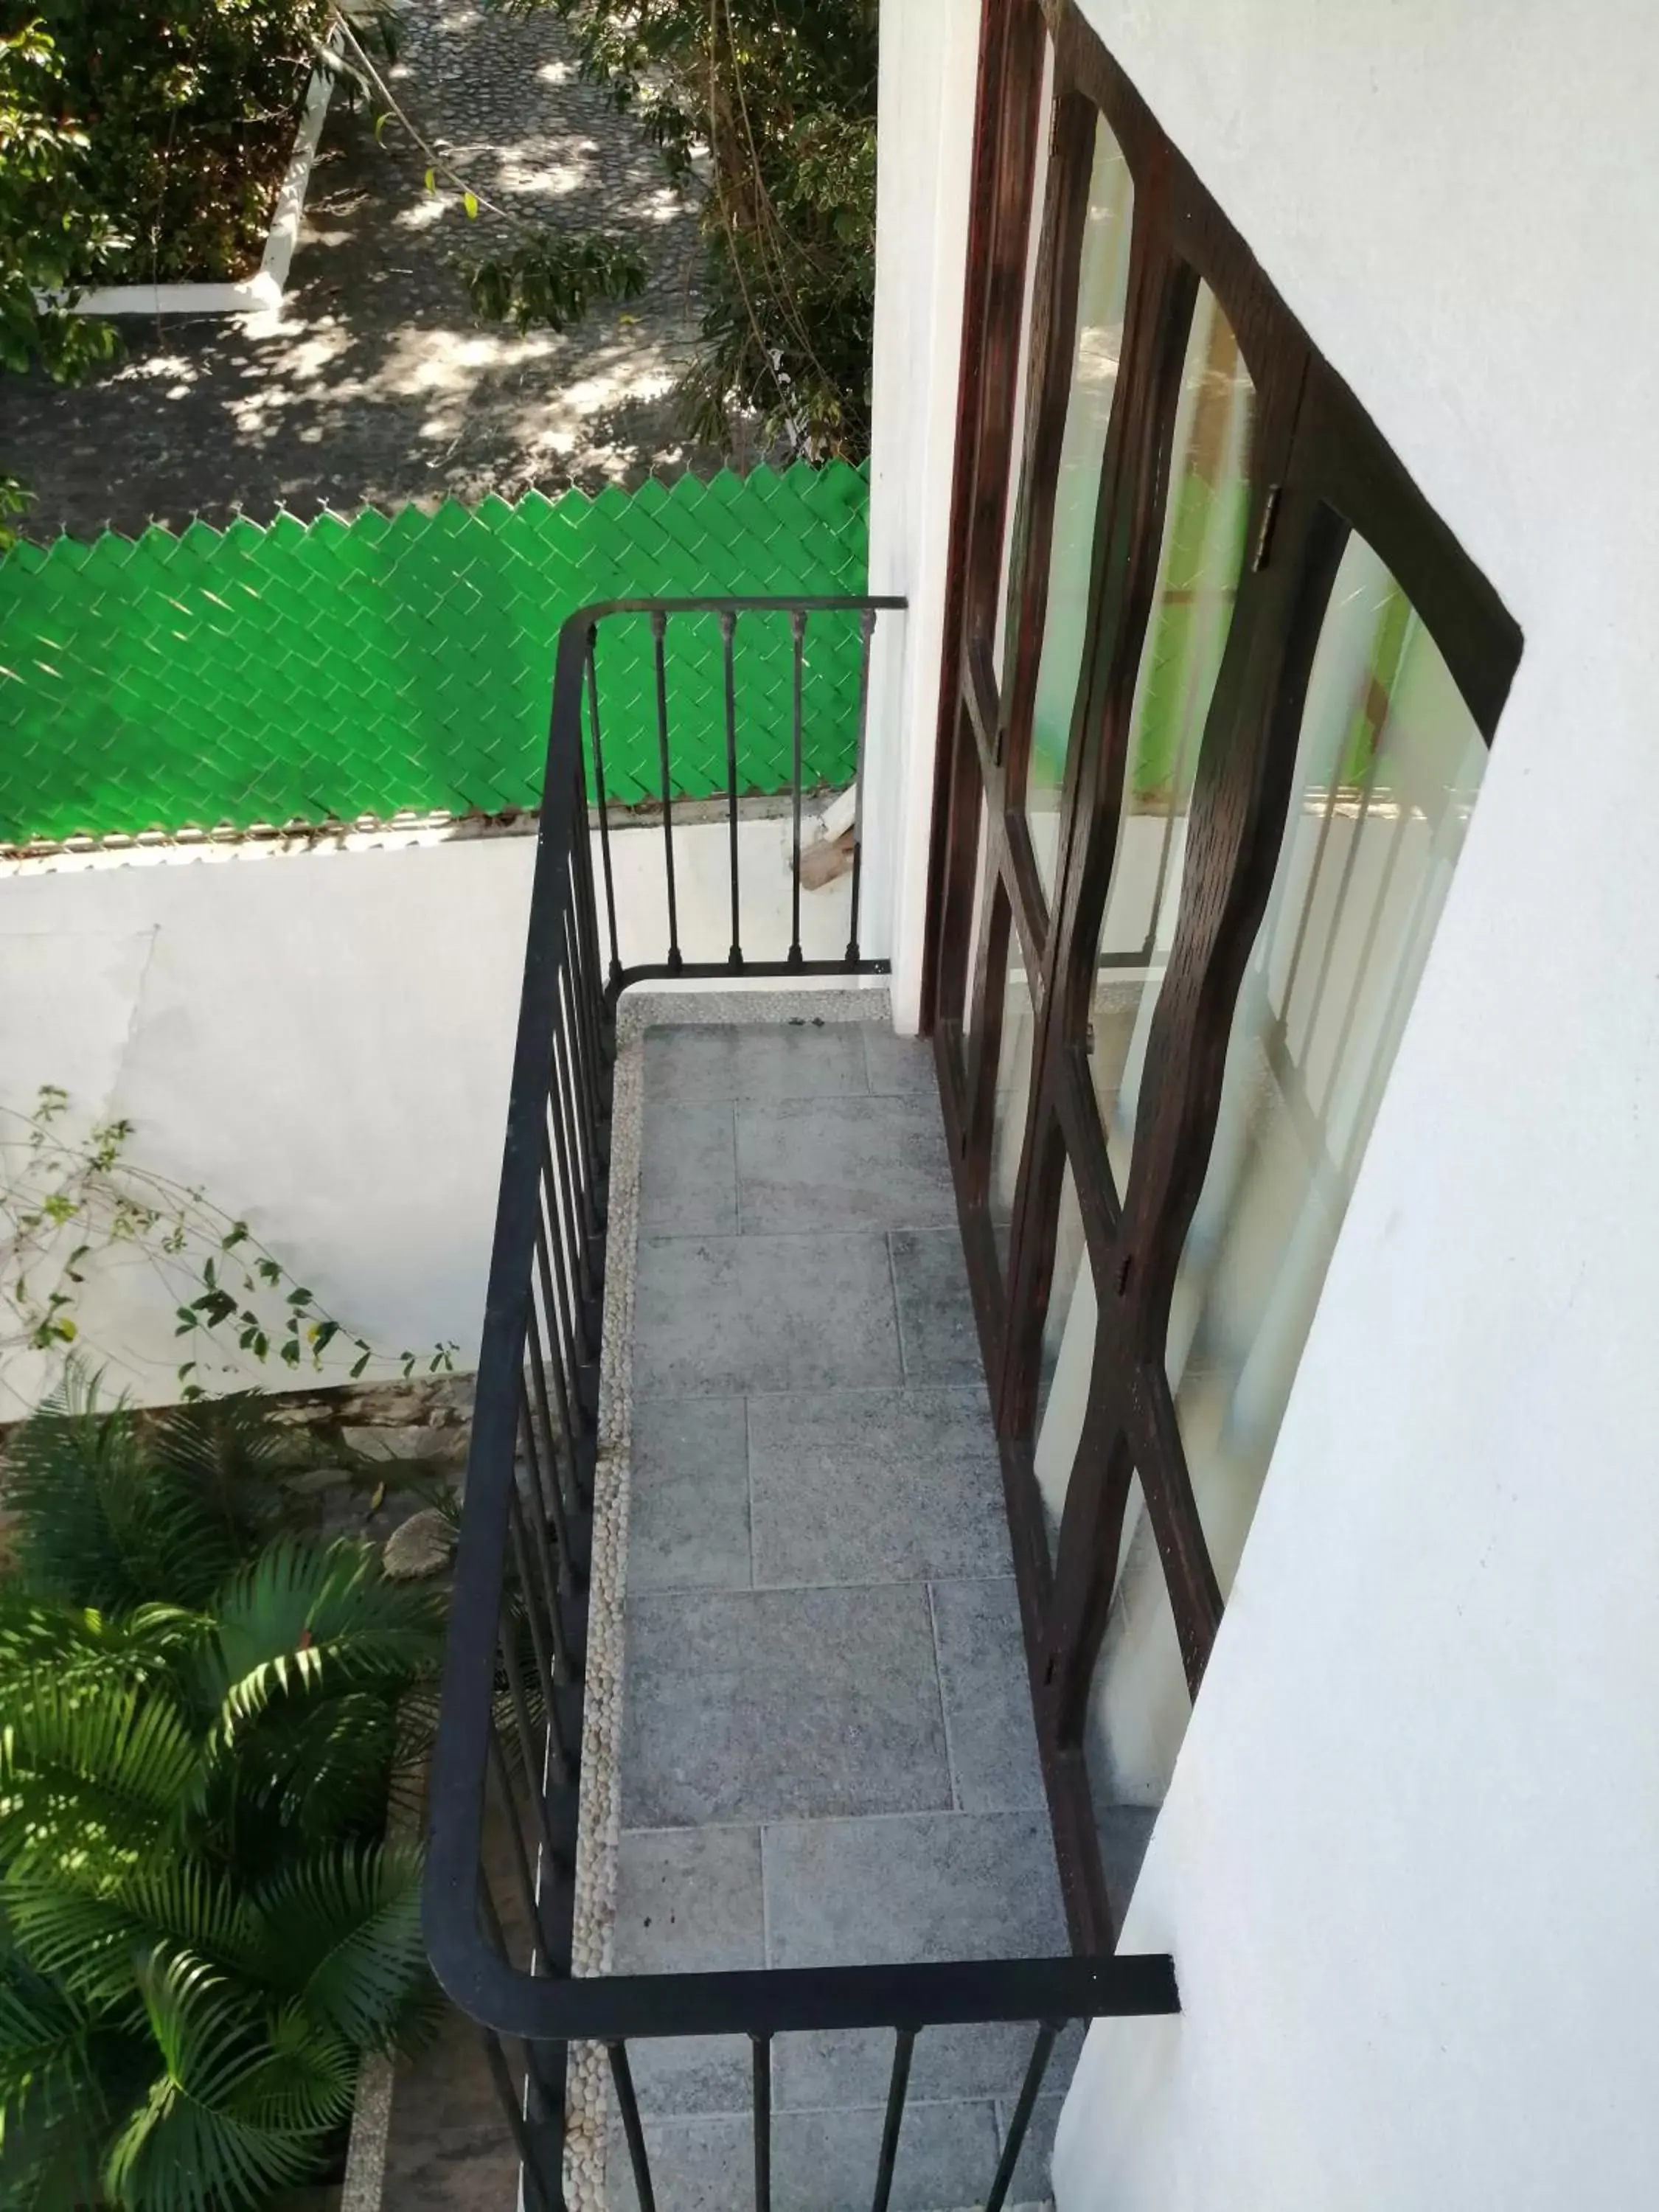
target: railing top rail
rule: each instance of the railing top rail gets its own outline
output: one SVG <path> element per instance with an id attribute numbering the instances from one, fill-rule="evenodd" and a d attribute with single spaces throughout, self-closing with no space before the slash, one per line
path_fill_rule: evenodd
<path id="1" fill-rule="evenodd" d="M 908 606 L 902 596 L 850 594 L 819 596 L 702 596 L 675 598 L 631 598 L 591 603 L 572 614 L 560 629 L 580 630 L 609 616 L 627 613 L 756 612 L 902 611 Z"/>
<path id="2" fill-rule="evenodd" d="M 554 2041 L 745 2034 L 1034 2021 L 1175 2014 L 1181 2008 L 1172 1960 L 1166 1954 L 1141 1954 L 652 1975 L 532 1978 L 515 1972 L 480 1942 L 437 1966 L 447 1990 L 465 2009 L 504 2033 Z M 445 1964 L 461 1971 L 459 1983 L 443 1970 Z"/>

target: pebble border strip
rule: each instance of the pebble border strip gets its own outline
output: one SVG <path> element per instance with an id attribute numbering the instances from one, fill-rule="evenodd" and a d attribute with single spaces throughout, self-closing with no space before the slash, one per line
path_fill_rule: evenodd
<path id="1" fill-rule="evenodd" d="M 573 1973 L 594 1976 L 610 1971 L 620 1822 L 619 1764 L 631 1421 L 633 1332 L 643 1107 L 643 1039 L 653 1025 L 784 1025 L 793 1023 L 891 1023 L 887 988 L 838 987 L 792 991 L 651 992 L 623 997 L 617 1018 L 601 1376 L 594 1494 L 573 1943 Z M 611 2095 L 608 2069 L 601 2046 L 581 2043 L 571 2048 L 568 2084 L 564 2187 L 569 2212 L 606 2212 L 605 2160 Z M 360 2212 L 349 2200 L 342 2212 Z"/>

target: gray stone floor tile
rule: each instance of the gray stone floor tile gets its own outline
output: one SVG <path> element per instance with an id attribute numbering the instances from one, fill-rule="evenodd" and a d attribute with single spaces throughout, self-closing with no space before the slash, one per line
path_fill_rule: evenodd
<path id="1" fill-rule="evenodd" d="M 883 2120 L 879 2109 L 774 2113 L 771 2198 L 775 2212 L 861 2212 L 872 2198 Z M 942 2212 L 983 2200 L 999 2155 L 994 2108 L 990 2102 L 916 2103 L 907 2106 L 893 2177 L 890 2212 Z M 746 2112 L 725 2117 L 647 2121 L 644 2136 L 658 2212 L 747 2212 L 753 2203 L 752 2125 Z M 607 2195 L 615 2212 L 637 2212 L 638 2197 L 621 2129 L 613 2127 L 607 2154 Z"/>
<path id="2" fill-rule="evenodd" d="M 1065 2100 L 1064 2091 L 1040 2095 L 1034 2107 L 1011 2185 L 1008 2203 L 1011 2207 L 1048 2203 L 1053 2197 L 1051 2170 L 1054 2136 Z M 1006 2139 L 1014 2109 L 1014 2099 L 998 2099 L 996 2107 L 999 2154 Z M 1062 2077 L 1058 2047 L 1047 2079 L 1051 2081 Z"/>
<path id="3" fill-rule="evenodd" d="M 983 1388 L 983 1368 L 958 1228 L 954 1224 L 936 1230 L 895 1230 L 889 1235 L 906 1378 L 914 1382 L 951 1384 L 977 1382 Z"/>
<path id="4" fill-rule="evenodd" d="M 868 1087 L 860 1025 L 806 1021 L 798 1024 L 653 1026 L 644 1038 L 644 1089 L 647 1100 L 665 1100 L 680 1108 L 699 1102 L 827 1097 L 866 1093 Z"/>
<path id="5" fill-rule="evenodd" d="M 658 1236 L 734 1234 L 738 1226 L 732 1109 L 728 1103 L 685 1105 L 664 1098 L 647 1102 L 641 1154 L 639 1222 L 641 1233 Z"/>
<path id="6" fill-rule="evenodd" d="M 875 1820 L 819 1820 L 768 1825 L 762 1838 L 771 1967 L 1065 1954 L 1068 1947 L 1046 1814 L 919 1815 Z M 891 2039 L 879 2034 L 836 2033 L 781 2037 L 776 2046 L 776 2101 L 790 2107 L 878 2104 L 884 2099 Z M 1030 2052 L 1032 2032 L 1023 2025 L 938 2028 L 918 2039 L 913 2078 L 917 2095 L 951 2097 L 1016 2094 Z"/>
<path id="7" fill-rule="evenodd" d="M 758 1969 L 765 1964 L 761 1838 L 755 1826 L 718 1826 L 699 1828 L 624 1830 L 619 1840 L 612 1965 L 617 1973 L 707 1972 Z"/>
<path id="8" fill-rule="evenodd" d="M 751 2092 L 751 2045 L 746 2035 L 690 2038 L 639 2038 L 629 2043 L 630 2063 L 641 2113 L 655 2117 L 710 2116 L 747 2108 Z"/>
<path id="9" fill-rule="evenodd" d="M 740 1971 L 764 1966 L 764 1942 L 759 1831 L 755 1827 L 718 1827 L 623 1832 L 618 1848 L 612 1970 L 618 1974 Z M 653 2115 L 728 2112 L 746 2108 L 750 2094 L 750 2045 L 740 2037 L 637 2039 L 630 2047 L 630 2062 L 641 2111 Z"/>
<path id="10" fill-rule="evenodd" d="M 980 1814 L 919 1811 L 880 1820 L 837 1818 L 774 1819 L 762 1837 L 770 1966 L 782 1968 L 825 1964 L 1066 1954 L 1069 1948 L 1046 1814 L 1035 1809 Z M 866 1605 L 899 1593 L 870 1592 Z M 869 1910 L 875 1896 L 884 1904 L 878 1917 Z"/>
<path id="11" fill-rule="evenodd" d="M 628 1585 L 629 1592 L 659 1588 L 745 1588 L 751 1579 L 745 1400 L 733 1397 L 647 1399 L 637 1403 L 633 1412 L 628 1540 Z"/>
<path id="12" fill-rule="evenodd" d="M 891 2032 L 842 2031 L 780 2035 L 774 2042 L 774 2100 L 778 2109 L 881 2109 L 887 2095 L 892 2054 Z M 1036 2033 L 1035 2022 L 939 2027 L 920 2034 L 913 2054 L 912 2093 L 920 2099 L 945 2100 L 1001 2098 L 1012 2107 L 1029 2064 Z M 1067 2079 L 1083 2040 L 1081 2026 L 1066 2028 L 1051 2062 L 1051 2079 Z"/>
<path id="13" fill-rule="evenodd" d="M 1039 1763 L 1016 1584 L 1011 1576 L 992 1580 L 935 1581 L 932 1591 L 936 1640 L 955 1798 L 958 1808 L 969 1813 L 1043 1807 L 1046 1802 Z"/>
<path id="14" fill-rule="evenodd" d="M 916 1584 L 872 1589 L 714 1593 L 643 1593 L 629 1607 L 622 1755 L 622 1817 L 625 1826 L 659 1826 L 945 1808 L 950 1790 L 926 1588 Z"/>
<path id="15" fill-rule="evenodd" d="M 873 2109 L 785 2112 L 775 2114 L 773 2198 L 775 2212 L 863 2212 L 873 2197 L 882 2132 L 882 2111 Z M 901 2131 L 890 2201 L 890 2212 L 939 2212 L 984 2201 L 998 2154 L 994 2106 L 989 2102 L 914 2103 L 908 2104 Z M 733 2191 L 734 2203 L 753 2202 Z"/>
<path id="16" fill-rule="evenodd" d="M 872 1094 L 898 1096 L 932 1102 L 937 1107 L 939 1091 L 933 1047 L 928 1039 L 898 1036 L 887 1028 L 871 1024 L 861 1028 L 869 1088 Z"/>
<path id="17" fill-rule="evenodd" d="M 982 1389 L 912 1389 L 756 1395 L 748 1403 L 755 1585 L 878 1583 L 928 1577 L 1006 1574 L 1012 1565 L 995 1442 Z"/>
<path id="18" fill-rule="evenodd" d="M 957 1222 L 956 1200 L 938 1106 L 901 1097 L 788 1099 L 769 1105 L 740 1103 L 736 1111 L 739 1221 L 744 1231 L 779 1232 L 812 1229 L 932 1227 Z"/>
<path id="19" fill-rule="evenodd" d="M 657 2212 L 745 2212 L 753 2204 L 751 2124 L 746 2110 L 741 2115 L 647 2119 L 643 2133 Z M 613 2120 L 606 2148 L 606 2198 L 611 2212 L 637 2212 L 640 2201 L 623 2131 Z M 630 2063 L 644 2045 L 630 2045 Z"/>
<path id="20" fill-rule="evenodd" d="M 640 1240 L 635 1305 L 634 1386 L 637 1395 L 726 1394 L 734 1390 L 895 1385 L 901 1378 L 897 1333 L 886 1240 L 878 1232 Z"/>

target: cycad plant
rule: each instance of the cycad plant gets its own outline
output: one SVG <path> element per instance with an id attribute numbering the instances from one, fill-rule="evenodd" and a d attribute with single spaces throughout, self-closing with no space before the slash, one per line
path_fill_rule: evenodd
<path id="1" fill-rule="evenodd" d="M 410 1750 L 408 1715 L 435 1674 L 443 1633 L 441 1594 L 385 1579 L 372 1547 L 313 1542 L 274 1525 L 278 1433 L 254 1403 L 187 1407 L 158 1425 L 118 1408 L 106 1414 L 74 1382 L 68 1401 L 28 1425 L 9 1492 L 16 1565 L 0 1587 L 0 2205 L 7 2212 L 231 2212 L 317 2176 L 337 2151 L 362 2053 L 409 2047 L 435 2004 L 419 1940 L 417 1850 L 380 1840 L 389 1785 Z"/>

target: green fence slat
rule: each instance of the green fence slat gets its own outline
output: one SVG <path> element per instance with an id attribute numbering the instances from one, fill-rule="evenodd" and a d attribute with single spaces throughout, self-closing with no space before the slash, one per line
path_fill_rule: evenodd
<path id="1" fill-rule="evenodd" d="M 867 568 L 867 473 L 840 463 L 604 490 L 404 509 L 212 526 L 17 547 L 0 562 L 0 842 L 428 811 L 522 808 L 538 803 L 557 630 L 581 604 L 616 597 L 823 596 L 863 592 Z M 628 617 L 607 627 L 599 652 L 607 786 L 623 804 L 659 797 L 654 671 L 649 623 Z M 710 617 L 671 624 L 667 659 L 675 794 L 699 799 L 726 789 L 724 687 L 719 623 Z M 787 618 L 744 617 L 736 649 L 742 782 L 751 791 L 782 790 L 792 775 L 792 643 Z M 808 623 L 802 751 L 807 783 L 844 783 L 852 775 L 860 652 L 857 619 L 843 615 Z"/>

